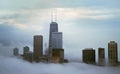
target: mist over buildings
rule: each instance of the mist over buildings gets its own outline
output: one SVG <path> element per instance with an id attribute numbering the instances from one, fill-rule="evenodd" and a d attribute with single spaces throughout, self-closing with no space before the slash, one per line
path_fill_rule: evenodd
<path id="1" fill-rule="evenodd" d="M 105 55 L 106 61 L 107 63 L 108 53 L 108 42 L 112 40 L 117 42 L 118 44 L 118 59 L 120 62 L 120 1 L 118 0 L 98 0 L 92 1 L 84 0 L 48 0 L 36 0 L 32 1 L 28 0 L 0 0 L 0 74 L 89 74 L 96 74 L 94 73 L 101 74 L 119 74 L 120 72 L 120 66 L 115 67 L 111 67 L 107 66 L 101 67 L 93 65 L 90 65 L 82 63 L 82 50 L 85 48 L 94 48 L 96 51 L 96 60 L 97 62 L 98 52 L 98 48 L 101 47 L 105 48 Z M 33 51 L 33 36 L 36 35 L 43 35 L 43 42 L 44 40 L 43 47 L 45 52 L 45 44 L 46 42 L 48 47 L 48 45 L 49 25 L 51 21 L 51 10 L 56 8 L 57 12 L 57 20 L 59 27 L 59 31 L 63 31 L 63 45 L 65 53 L 65 58 L 66 58 L 70 61 L 69 63 L 61 64 L 56 64 L 34 63 L 30 63 L 23 60 L 19 58 L 13 57 L 13 48 L 17 47 L 18 49 L 19 47 L 20 54 L 23 54 L 23 47 L 25 46 L 29 46 L 31 51 Z"/>
<path id="2" fill-rule="evenodd" d="M 0 62 L 0 74 L 34 74 L 32 73 L 37 74 L 67 74 L 65 73 L 70 74 L 75 74 L 73 73 L 82 74 L 80 73 L 85 74 L 92 74 L 97 72 L 97 74 L 119 74 L 119 71 L 120 67 L 103 67 L 92 65 L 85 64 L 83 63 L 76 62 L 72 63 L 74 62 L 63 64 L 53 64 L 37 63 L 30 63 L 20 59 L 13 57 L 15 58 L 11 57 L 13 58 L 10 57 L 0 56 L 1 61 Z"/>

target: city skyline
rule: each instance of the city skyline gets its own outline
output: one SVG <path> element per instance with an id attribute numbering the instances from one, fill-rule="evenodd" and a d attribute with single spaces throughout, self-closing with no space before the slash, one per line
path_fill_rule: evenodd
<path id="1" fill-rule="evenodd" d="M 118 44 L 120 41 L 118 38 L 115 37 L 118 37 L 116 34 L 120 34 L 115 32 L 117 31 L 120 32 L 118 31 L 120 30 L 116 29 L 116 27 L 114 28 L 112 24 L 109 30 L 108 28 L 110 27 L 103 28 L 104 26 L 105 25 L 94 26 L 98 28 L 96 30 L 95 28 L 95 32 L 94 29 L 92 30 L 93 25 L 91 25 L 92 27 L 86 25 L 82 25 L 81 23 L 80 27 L 77 28 L 76 26 L 76 29 L 73 25 L 73 27 L 70 27 L 66 25 L 65 25 L 66 27 L 64 28 L 69 29 L 67 30 L 61 29 L 65 26 L 62 25 L 65 23 L 58 22 L 60 27 L 60 31 L 62 30 L 62 31 L 66 32 L 64 34 L 64 46 L 66 50 L 70 52 L 71 53 L 66 53 L 68 54 L 72 54 L 72 52 L 75 54 L 77 52 L 81 49 L 82 49 L 86 47 L 92 47 L 96 49 L 99 47 L 105 47 L 103 48 L 107 49 L 107 46 L 103 44 L 107 44 L 107 43 L 112 40 L 117 41 Z M 20 34 L 21 34 L 20 38 L 21 36 L 26 36 L 26 38 L 25 39 L 21 39 L 18 37 L 17 36 L 13 39 L 12 40 L 14 41 L 10 41 L 11 37 L 10 39 L 8 38 L 7 37 L 8 41 L 1 41 L 3 42 L 3 46 L 5 43 L 5 45 L 7 44 L 11 44 L 13 43 L 14 45 L 14 42 L 18 44 L 19 45 L 23 46 L 23 44 L 30 45 L 31 49 L 32 47 L 32 38 L 31 40 L 32 34 L 33 36 L 35 32 L 33 33 L 29 32 L 32 30 L 28 30 L 28 32 L 32 33 L 30 34 L 26 34 L 29 36 L 27 36 L 21 33 L 24 31 L 26 32 L 25 29 L 17 29 L 21 31 Z M 43 33 L 41 29 L 40 31 L 36 31 L 36 34 L 43 34 L 44 38 L 45 37 L 44 41 L 45 39 L 44 43 L 48 43 L 47 40 L 48 40 L 47 36 L 49 35 L 47 35 L 49 32 L 44 31 L 45 30 L 49 29 L 47 28 L 48 29 L 43 29 L 43 31 Z M 92 33 L 96 35 L 96 32 L 99 32 L 101 34 L 99 38 L 99 34 L 98 33 L 98 37 L 97 35 L 98 39 L 96 40 L 97 39 L 93 37 L 88 34 L 92 34 Z M 67 31 L 70 30 L 71 29 L 75 30 L 76 33 L 71 32 L 70 34 L 69 31 Z M 115 34 L 115 36 L 113 34 L 112 37 L 109 33 L 109 31 L 114 33 Z M 68 38 L 73 37 L 71 38 L 76 40 L 74 41 L 71 42 L 70 40 L 72 40 Z M 90 43 L 86 44 L 87 41 L 91 41 L 93 43 Z M 77 48 L 76 47 L 77 50 L 72 51 L 72 48 L 73 50 L 76 46 Z M 13 26 L 8 24 L 6 25 L 4 26 Z M 105 31 L 105 34 L 102 34 L 102 32 L 103 32 Z M 81 36 L 76 36 L 77 35 L 77 33 Z M 49 27 L 47 24 L 45 27 Z M 102 39 L 101 37 L 100 39 L 101 35 L 103 35 Z M 75 34 L 75 38 L 73 35 L 72 37 L 72 33 L 74 36 Z M 15 26 L 13 29 L 10 30 L 14 30 Z M 98 29 L 99 27 L 102 29 Z M 5 30 L 3 27 L 3 31 Z M 16 28 L 15 31 L 17 31 Z M 15 35 L 17 35 L 16 32 Z M 120 45 L 117 46 L 120 47 Z M 2 24 L 1 25 L 4 27 Z M 117 27 L 117 29 L 118 28 L 120 27 Z M 71 51 L 68 50 L 70 49 Z M 44 25 L 43 23 L 42 25 Z M 113 27 L 113 30 L 112 28 L 112 27 Z M 103 31 L 101 30 L 105 30 Z M 4 40 L 4 38 L 2 39 Z M 79 29 L 80 28 L 80 31 Z M 69 36 L 71 37 L 68 37 Z M 26 39 L 27 38 L 29 39 Z"/>
<path id="2" fill-rule="evenodd" d="M 49 45 L 45 51 L 43 51 L 43 36 L 41 35 L 34 35 L 33 40 L 33 52 L 31 51 L 29 51 L 29 47 L 27 46 L 23 47 L 23 54 L 19 54 L 19 50 L 18 48 L 14 48 L 13 51 L 13 55 L 16 56 L 20 57 L 20 56 L 25 60 L 29 61 L 30 62 L 35 62 L 33 61 L 37 62 L 50 63 L 67 63 L 70 61 L 66 58 L 65 60 L 64 57 L 64 50 L 62 46 L 63 46 L 62 43 L 63 45 L 62 41 L 63 42 L 62 32 L 59 32 L 58 29 L 59 29 L 58 25 L 56 21 L 55 22 L 51 21 L 49 31 Z M 101 66 L 109 65 L 110 66 L 119 66 L 120 61 L 119 63 L 118 59 L 119 55 L 118 54 L 118 44 L 114 41 L 110 41 L 108 44 L 108 60 L 105 59 L 105 53 L 104 48 L 98 48 L 98 53 L 97 51 L 98 59 L 97 58 L 98 62 L 96 60 L 96 52 L 94 48 L 86 48 L 82 50 L 82 61 L 85 63 L 89 64 L 93 64 Z M 43 52 L 46 52 L 47 50 L 47 53 L 43 54 Z M 79 60 L 78 58 L 77 60 Z M 109 62 L 106 62 L 107 61 Z"/>
<path id="3" fill-rule="evenodd" d="M 43 46 L 46 42 L 48 45 L 49 24 L 51 21 L 51 10 L 56 8 L 57 12 L 57 23 L 59 23 L 59 30 L 60 32 L 64 32 L 63 37 L 64 35 L 64 42 L 63 46 L 66 52 L 66 57 L 71 57 L 70 59 L 73 57 L 69 55 L 73 55 L 76 58 L 80 58 L 75 56 L 80 56 L 79 54 L 79 50 L 81 50 L 86 47 L 89 48 L 93 47 L 93 48 L 97 49 L 98 47 L 102 47 L 106 49 L 108 48 L 105 44 L 112 40 L 118 42 L 116 43 L 120 44 L 120 37 L 119 39 L 120 31 L 120 26 L 119 15 L 120 17 L 119 1 L 117 0 L 105 0 L 107 1 L 101 0 L 92 1 L 84 0 L 74 0 L 74 2 L 71 0 L 72 1 L 65 0 L 67 1 L 59 0 L 53 0 L 49 1 L 45 0 L 44 1 L 38 0 L 40 1 L 36 0 L 32 1 L 32 5 L 28 0 L 17 1 L 19 0 L 11 0 L 13 1 L 5 0 L 6 1 L 1 0 L 0 3 L 0 17 L 0 35 L 1 33 L 0 40 L 0 47 L 2 48 L 0 54 L 5 55 L 11 55 L 10 51 L 15 47 L 19 47 L 21 49 L 25 44 L 33 48 L 32 37 L 34 35 L 38 35 L 40 34 L 44 36 L 44 42 Z M 6 49 L 10 47 L 10 50 Z M 120 56 L 120 51 L 117 52 L 119 52 L 119 56 Z M 28 3 L 29 4 L 24 4 L 24 3 Z M 120 45 L 117 46 L 120 47 Z M 45 48 L 44 45 L 43 48 Z M 82 54 L 81 51 L 80 54 Z M 117 58 L 119 58 L 120 61 L 120 57 Z"/>
<path id="4" fill-rule="evenodd" d="M 118 66 L 109 66 L 106 64 L 113 64 L 117 62 L 115 60 L 120 61 L 120 0 L 65 0 L 0 0 L 0 74 L 89 74 L 119 74 L 120 72 L 120 65 Z M 58 44 L 54 44 L 55 47 L 58 47 L 58 45 L 64 49 L 57 49 L 59 50 L 53 49 L 52 51 L 52 55 L 53 57 L 51 58 L 53 63 L 44 63 L 46 59 L 46 55 L 43 56 L 39 58 L 41 62 L 37 63 L 33 61 L 35 57 L 32 57 L 34 53 L 34 39 L 33 41 L 34 36 L 38 35 L 42 35 L 43 36 L 43 50 L 44 52 L 40 54 L 46 54 L 49 46 L 49 31 L 51 22 L 57 22 L 59 29 L 58 33 L 53 33 L 52 36 L 57 35 L 56 37 L 58 36 L 61 42 Z M 111 53 L 112 49 L 115 46 L 111 44 L 110 43 L 111 47 L 107 45 L 112 41 L 116 41 L 114 42 L 117 43 L 117 47 L 118 53 Z M 57 64 L 53 64 L 58 62 L 61 63 L 66 60 L 66 63 L 68 59 L 69 63 Z M 20 54 L 23 58 L 19 57 L 14 57 L 13 54 L 13 48 L 14 50 L 14 55 L 17 55 L 16 56 Z M 81 52 L 85 49 L 94 49 L 90 51 L 86 50 L 84 54 Z M 85 64 L 87 63 L 98 63 L 94 65 L 92 64 Z M 82 54 L 83 54 L 85 58 L 83 63 L 83 58 Z M 35 45 L 36 49 L 40 47 L 39 46 Z M 90 56 L 85 53 L 88 53 L 94 56 Z M 55 14 L 52 14 L 53 10 L 54 10 Z M 55 43 L 59 41 L 55 40 Z M 117 57 L 114 59 L 112 57 Z M 90 61 L 91 57 L 93 59 Z M 27 60 L 31 62 L 24 61 Z M 58 38 L 54 38 L 52 39 L 57 39 Z M 118 57 L 115 55 L 118 54 Z M 95 54 L 94 52 L 93 50 L 95 50 Z M 62 38 L 63 42 L 61 40 Z"/>
<path id="5" fill-rule="evenodd" d="M 50 63 L 67 63 L 70 61 L 66 58 L 64 58 L 64 50 L 62 46 L 63 46 L 63 39 L 62 32 L 59 32 L 58 29 L 59 29 L 58 24 L 56 21 L 51 21 L 49 31 L 49 39 L 48 43 L 49 41 L 48 48 L 45 44 L 46 48 L 46 49 L 47 50 L 43 51 L 43 36 L 41 35 L 34 35 L 33 42 L 33 52 L 31 51 L 29 51 L 29 47 L 25 46 L 24 48 L 23 46 L 23 54 L 19 54 L 19 50 L 18 48 L 14 48 L 13 51 L 13 55 L 16 56 L 20 56 L 24 59 L 30 62 L 35 62 L 33 61 L 37 62 Z M 82 50 L 82 59 L 83 63 L 92 64 L 102 66 L 108 65 L 111 66 L 119 66 L 120 61 L 119 63 L 118 59 L 119 55 L 118 54 L 118 44 L 114 41 L 110 41 L 108 44 L 108 58 L 107 58 L 108 60 L 105 59 L 106 55 L 105 57 L 106 54 L 104 50 L 104 48 L 98 48 L 97 53 L 97 54 L 96 53 L 96 52 L 94 48 L 86 48 Z M 96 54 L 98 56 L 97 60 L 96 60 Z M 45 52 L 45 54 L 42 53 Z M 78 60 L 80 59 L 75 59 Z M 98 61 L 98 62 L 96 61 L 99 60 Z"/>

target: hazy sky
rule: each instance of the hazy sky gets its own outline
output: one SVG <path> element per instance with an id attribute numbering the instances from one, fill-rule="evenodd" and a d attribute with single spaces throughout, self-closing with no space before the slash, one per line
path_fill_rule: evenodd
<path id="1" fill-rule="evenodd" d="M 81 53 L 81 49 L 86 48 L 94 48 L 97 50 L 98 47 L 105 47 L 107 52 L 107 44 L 110 40 L 114 40 L 120 44 L 120 18 L 120 1 L 118 0 L 93 0 L 95 1 L 87 0 L 0 0 L 0 41 L 1 47 L 7 46 L 8 47 L 7 51 L 10 47 L 17 47 L 21 48 L 26 45 L 30 46 L 32 51 L 32 47 L 33 35 L 40 34 L 44 35 L 44 43 L 48 43 L 49 25 L 51 21 L 51 11 L 56 8 L 57 14 L 57 21 L 59 25 L 59 31 L 63 32 L 64 47 L 66 52 L 66 54 L 72 54 L 74 53 L 77 57 L 80 51 L 80 55 Z M 5 50 L 0 49 L 4 52 Z M 78 54 L 75 53 L 77 52 Z"/>

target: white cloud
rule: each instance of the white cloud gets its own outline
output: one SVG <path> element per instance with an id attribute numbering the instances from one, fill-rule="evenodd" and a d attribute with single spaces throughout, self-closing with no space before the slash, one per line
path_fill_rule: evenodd
<path id="1" fill-rule="evenodd" d="M 26 10 L 22 9 L 24 10 L 12 11 L 7 11 L 5 10 L 0 12 L 0 23 L 7 22 L 13 25 L 14 25 L 19 28 L 23 29 L 30 28 L 28 29 L 32 29 L 36 28 L 34 29 L 39 30 L 41 28 L 42 30 L 42 27 L 43 29 L 42 24 L 44 24 L 51 21 L 51 13 L 52 9 L 28 9 Z M 55 8 L 55 9 L 57 12 L 57 17 L 58 21 L 63 21 L 61 22 L 67 21 L 68 21 L 68 22 L 72 20 L 74 23 L 74 20 L 83 19 L 87 19 L 102 20 L 114 18 L 119 18 L 120 14 L 120 10 L 118 9 L 112 10 L 106 9 L 102 9 L 86 8 Z"/>
<path id="2" fill-rule="evenodd" d="M 106 9 L 89 8 L 58 8 L 56 9 L 58 13 L 58 18 L 62 18 L 63 20 L 63 18 L 70 19 L 93 19 L 100 20 L 103 19 L 101 20 L 106 19 L 115 18 L 119 16 L 120 16 L 120 10 L 118 9 L 113 10 L 115 9 L 112 10 Z"/>
<path id="3" fill-rule="evenodd" d="M 86 64 L 78 62 L 72 62 L 64 64 L 52 64 L 36 63 L 29 63 L 24 61 L 20 59 L 18 59 L 14 57 L 8 57 L 0 56 L 1 61 L 0 62 L 0 74 L 89 74 L 87 73 L 92 74 L 97 74 L 95 73 L 100 74 L 119 74 L 120 70 L 119 71 L 120 67 L 119 66 L 117 67 L 102 67 L 91 65 Z"/>

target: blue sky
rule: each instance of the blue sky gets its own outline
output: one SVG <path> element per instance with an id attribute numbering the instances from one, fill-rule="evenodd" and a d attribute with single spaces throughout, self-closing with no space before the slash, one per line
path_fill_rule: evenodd
<path id="1" fill-rule="evenodd" d="M 33 35 L 40 34 L 44 35 L 44 43 L 48 43 L 49 29 L 49 25 L 51 21 L 51 11 L 54 9 L 58 10 L 57 11 L 57 21 L 59 25 L 59 31 L 63 32 L 64 47 L 66 52 L 65 52 L 67 57 L 68 56 L 72 54 L 77 57 L 82 56 L 78 53 L 84 48 L 94 48 L 97 50 L 98 47 L 102 47 L 106 48 L 106 54 L 107 52 L 107 43 L 112 40 L 115 40 L 119 45 L 120 47 L 120 37 L 119 39 L 120 33 L 120 1 L 118 0 L 93 0 L 95 1 L 89 0 L 0 0 L 0 35 L 1 33 L 0 40 L 0 46 L 3 47 L 17 47 L 21 48 L 25 45 L 26 45 L 30 46 L 32 51 L 33 39 Z M 6 50 L 1 50 L 4 51 Z"/>

